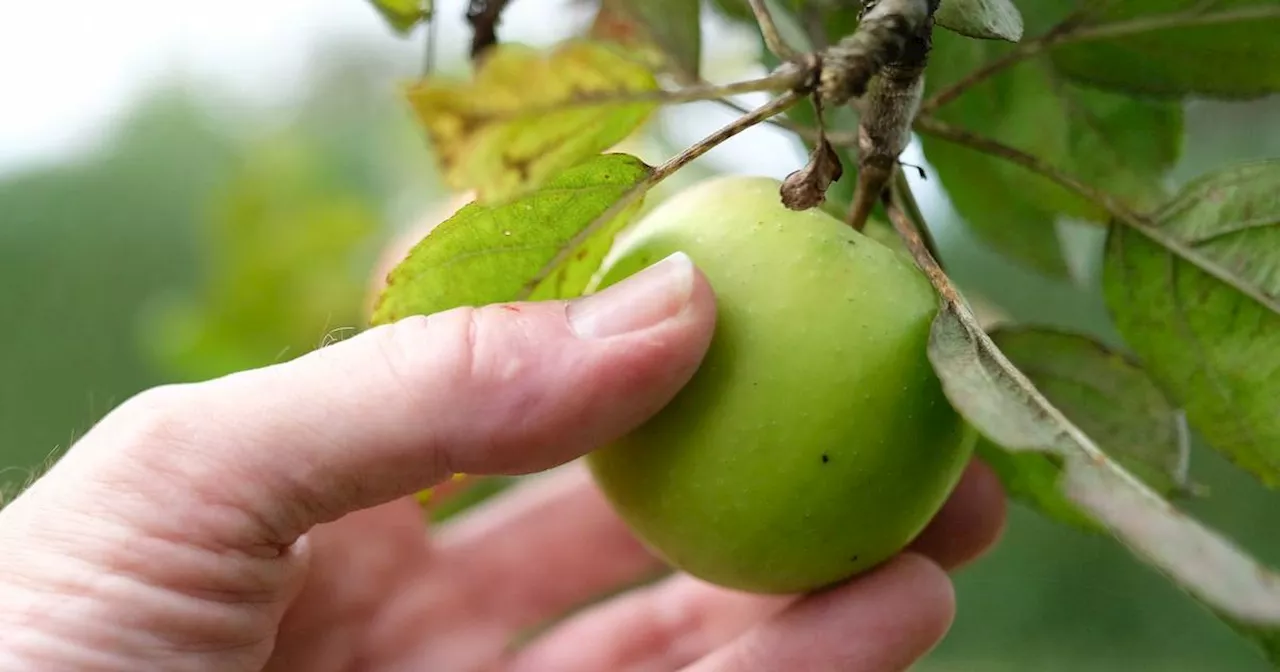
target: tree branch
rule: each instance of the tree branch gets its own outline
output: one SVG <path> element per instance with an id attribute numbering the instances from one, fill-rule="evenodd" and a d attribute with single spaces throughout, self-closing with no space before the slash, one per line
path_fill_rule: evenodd
<path id="1" fill-rule="evenodd" d="M 762 122 L 793 133 L 805 140 L 812 142 L 817 142 L 821 134 L 817 128 L 801 125 L 784 118 L 766 119 Z M 826 138 L 835 145 L 843 146 L 851 141 L 850 138 L 856 138 L 853 133 L 827 131 Z M 713 101 L 742 114 L 749 114 L 751 109 L 730 100 L 721 98 Z M 832 138 L 838 138 L 842 142 L 838 142 Z"/>
<path id="2" fill-rule="evenodd" d="M 918 231 L 923 244 L 934 259 L 940 269 L 945 269 L 939 253 L 936 241 L 933 237 L 904 172 L 898 171 L 889 190 L 884 194 L 886 209 L 890 202 L 897 203 L 899 207 L 913 223 Z"/>
<path id="3" fill-rule="evenodd" d="M 1054 46 L 1095 40 L 1108 39 L 1149 32 L 1189 27 L 1207 26 L 1222 23 L 1275 19 L 1280 18 L 1280 7 L 1259 5 L 1212 12 L 1207 12 L 1197 8 L 1181 12 L 1137 18 L 1130 20 L 1100 24 L 1085 24 L 1055 42 Z"/>
<path id="4" fill-rule="evenodd" d="M 655 184 L 722 143 L 755 125 L 784 111 L 801 100 L 803 93 L 791 90 L 728 124 L 680 153 L 657 168 L 649 181 Z"/>
<path id="5" fill-rule="evenodd" d="M 646 178 L 628 191 L 617 201 L 591 223 L 578 232 L 535 276 L 526 283 L 517 300 L 527 299 L 541 282 L 548 277 L 576 251 L 579 247 L 602 227 L 614 219 L 655 186 L 688 164 L 722 143 L 761 122 L 784 111 L 801 100 L 804 95 L 794 90 L 790 90 L 762 106 L 728 124 L 659 166 Z"/>
<path id="6" fill-rule="evenodd" d="M 932 16 L 936 4 L 935 0 L 871 0 L 854 33 L 823 52 L 822 56 L 823 64 L 818 91 L 827 105 L 838 106 L 863 95 L 869 82 L 885 65 L 902 59 L 913 38 L 921 34 Z"/>
<path id="7" fill-rule="evenodd" d="M 797 63 L 801 62 L 801 55 L 787 44 L 782 38 L 773 17 L 764 0 L 748 0 L 752 11 L 760 28 L 767 48 L 776 56 L 783 61 Z"/>
<path id="8" fill-rule="evenodd" d="M 1114 222 L 1131 228 L 1158 245 L 1270 309 L 1280 313 L 1280 301 L 1266 295 L 1257 287 L 1242 281 L 1233 273 L 1214 260 L 1203 255 L 1192 246 L 1169 234 L 1111 194 L 1086 184 L 1037 157 L 997 141 L 945 123 L 929 117 L 919 117 L 915 125 L 916 130 L 1017 164 L 1102 207 L 1112 218 Z"/>
<path id="9" fill-rule="evenodd" d="M 764 91 L 794 91 L 800 94 L 805 94 L 813 73 L 809 70 L 788 64 L 761 78 L 722 85 L 704 84 L 688 86 L 673 90 L 633 91 L 614 93 L 586 94 L 552 104 L 487 115 L 474 115 L 477 122 L 498 122 L 547 114 L 584 107 L 638 103 L 682 104 L 721 99 L 727 96 Z"/>
<path id="10" fill-rule="evenodd" d="M 863 100 L 857 139 L 859 168 L 856 189 L 846 221 L 857 231 L 861 229 L 897 171 L 899 157 L 910 141 L 912 126 L 922 97 L 924 85 L 923 78 L 932 44 L 933 6 L 925 5 L 926 16 L 916 28 L 916 32 L 906 36 L 896 57 L 884 63 L 878 75 L 869 85 Z"/>
<path id="11" fill-rule="evenodd" d="M 901 193 L 891 190 L 884 195 L 884 204 L 891 223 L 918 266 L 928 277 L 931 283 L 946 303 L 954 307 L 964 307 L 964 302 L 926 243 L 922 231 L 906 212 L 908 206 L 903 202 Z"/>
<path id="12" fill-rule="evenodd" d="M 957 144 L 1012 162 L 1044 177 L 1102 207 L 1114 215 L 1123 219 L 1138 219 L 1139 216 L 1113 196 L 1084 183 L 1038 157 L 995 140 L 922 114 L 915 122 L 915 129 L 922 133 Z"/>
<path id="13" fill-rule="evenodd" d="M 473 36 L 470 53 L 473 60 L 477 59 L 486 49 L 498 43 L 496 28 L 502 13 L 511 0 L 470 0 L 466 14 L 466 19 L 473 29 Z"/>
<path id="14" fill-rule="evenodd" d="M 1040 36 L 1031 40 L 1021 42 L 1009 52 L 967 75 L 960 80 L 926 100 L 920 107 L 920 115 L 926 115 L 949 103 L 970 89 L 1016 64 L 1040 54 L 1075 30 L 1101 2 L 1097 1 L 1087 4 L 1071 14 Z"/>

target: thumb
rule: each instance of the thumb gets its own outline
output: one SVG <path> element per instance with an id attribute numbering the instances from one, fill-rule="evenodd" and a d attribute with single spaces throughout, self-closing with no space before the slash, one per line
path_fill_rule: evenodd
<path id="1" fill-rule="evenodd" d="M 240 544 L 289 543 L 313 526 L 432 487 L 453 473 L 492 474 L 531 473 L 565 463 L 626 433 L 668 403 L 696 370 L 711 339 L 716 314 L 711 288 L 686 255 L 679 253 L 598 294 L 569 302 L 522 303 L 458 309 L 378 327 L 287 363 L 197 384 L 159 388 L 131 399 L 100 423 L 71 454 L 80 464 L 65 468 L 128 490 L 130 497 L 115 499 L 121 505 L 178 506 L 184 499 L 196 509 L 245 513 L 234 535 Z"/>

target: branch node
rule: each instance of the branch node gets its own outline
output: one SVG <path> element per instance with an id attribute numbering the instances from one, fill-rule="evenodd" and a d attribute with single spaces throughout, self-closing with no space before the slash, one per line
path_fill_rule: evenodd
<path id="1" fill-rule="evenodd" d="M 907 50 L 913 37 L 919 35 L 931 21 L 932 7 L 937 5 L 936 0 L 866 0 L 858 29 L 824 52 L 818 90 L 825 104 L 836 106 L 842 105 L 864 94 L 871 79 L 887 65 L 901 59 Z"/>

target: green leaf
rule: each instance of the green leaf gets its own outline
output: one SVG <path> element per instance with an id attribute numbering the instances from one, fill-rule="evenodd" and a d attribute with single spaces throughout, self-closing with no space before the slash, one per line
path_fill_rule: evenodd
<path id="1" fill-rule="evenodd" d="M 999 328 L 989 335 L 1006 356 L 1055 407 L 1104 449 L 1109 456 L 1161 495 L 1186 490 L 1189 441 L 1181 413 L 1137 364 L 1085 336 L 1041 329 Z M 1065 499 L 1055 485 L 1063 463 L 1052 455 L 1008 453 L 993 445 L 979 447 L 985 457 L 995 457 L 994 465 L 1014 497 L 1039 508 L 1052 517 L 1082 527 L 1087 518 Z"/>
<path id="2" fill-rule="evenodd" d="M 471 203 L 433 229 L 388 276 L 388 282 L 375 310 L 373 324 L 391 323 L 412 314 L 430 314 L 462 306 L 479 306 L 514 300 L 573 242 L 576 236 L 599 218 L 610 214 L 620 199 L 646 180 L 653 170 L 634 156 L 606 153 L 563 172 L 541 188 L 504 202 L 491 204 Z M 637 199 L 581 245 L 548 277 L 538 283 L 532 299 L 572 297 L 580 293 L 607 252 L 616 233 L 642 204 Z"/>
<path id="3" fill-rule="evenodd" d="M 618 46 L 576 40 L 561 44 L 548 55 L 519 44 L 500 44 L 489 51 L 472 83 L 432 78 L 412 87 L 407 94 L 439 157 L 447 184 L 457 190 L 475 190 L 481 202 L 500 201 L 536 188 L 557 173 L 616 145 L 645 123 L 657 106 L 655 101 L 634 101 L 634 94 L 656 91 L 659 85 L 649 68 Z"/>
<path id="4" fill-rule="evenodd" d="M 701 51 L 701 21 L 699 0 L 602 0 L 591 33 L 595 38 L 608 39 L 626 45 L 641 43 L 651 43 L 662 56 L 666 66 L 680 74 L 684 81 L 696 81 L 700 77 Z"/>
<path id="5" fill-rule="evenodd" d="M 1122 543 L 1139 558 L 1161 572 L 1239 632 L 1257 643 L 1274 662 L 1280 663 L 1276 642 L 1280 640 L 1280 576 L 1216 533 L 1179 511 L 1102 452 L 1094 442 L 1044 397 L 982 331 L 972 313 L 957 299 L 952 288 L 943 288 L 943 308 L 934 322 L 928 353 L 949 400 L 987 439 L 1019 456 L 1038 455 L 1062 465 L 1057 483 L 1062 498 Z"/>
<path id="6" fill-rule="evenodd" d="M 1045 59 L 1023 62 L 972 88 L 934 114 L 938 119 L 1029 153 L 1090 184 L 1097 185 L 1137 206 L 1163 201 L 1162 176 L 1175 165 L 1182 145 L 1182 107 L 1165 102 L 1136 99 L 1088 89 L 1060 80 Z M 923 148 L 958 212 L 975 233 L 998 251 L 1044 273 L 1062 277 L 1068 272 L 1054 223 L 1065 217 L 1105 223 L 1108 215 L 1102 208 L 1012 163 L 926 135 L 922 139 Z M 927 96 L 944 90 L 976 69 L 1008 52 L 1011 46 L 1000 42 L 969 39 L 949 33 L 936 33 L 926 81 Z"/>
<path id="7" fill-rule="evenodd" d="M 1104 277 L 1106 299 L 1120 332 L 1159 383 L 1184 406 L 1192 426 L 1215 448 L 1274 488 L 1280 485 L 1280 351 L 1280 160 L 1235 166 L 1200 178 L 1152 216 L 1149 231 L 1116 224 L 1109 235 Z"/>
<path id="8" fill-rule="evenodd" d="M 1024 27 L 1021 13 L 1011 0 L 942 0 L 935 14 L 935 24 L 969 37 L 981 39 L 994 39 L 1017 42 L 1022 38 Z"/>
<path id="9" fill-rule="evenodd" d="M 1061 73 L 1082 82 L 1119 91 L 1180 98 L 1189 95 L 1226 98 L 1255 98 L 1280 91 L 1280 5 L 1274 0 L 1131 0 L 1110 3 L 1100 15 L 1075 30 L 1053 50 L 1053 62 Z"/>
<path id="10" fill-rule="evenodd" d="M 421 22 L 430 18 L 432 11 L 432 0 L 368 0 L 379 12 L 393 29 L 402 35 L 407 34 Z"/>

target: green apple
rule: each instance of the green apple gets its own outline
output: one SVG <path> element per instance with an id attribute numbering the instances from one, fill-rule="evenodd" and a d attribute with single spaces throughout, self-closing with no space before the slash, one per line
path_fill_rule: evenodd
<path id="1" fill-rule="evenodd" d="M 760 593 L 801 593 L 833 584 L 878 565 L 904 548 L 927 525 L 955 486 L 973 450 L 976 435 L 948 403 L 925 352 L 931 326 L 938 309 L 937 295 L 921 271 L 902 253 L 856 231 L 821 210 L 790 211 L 780 203 L 778 180 L 733 176 L 701 182 L 656 206 L 617 242 L 597 276 L 594 290 L 609 286 L 678 250 L 687 253 L 709 280 L 717 296 L 717 326 L 708 353 L 692 380 L 662 411 L 627 436 L 590 454 L 586 461 L 608 500 L 640 539 L 676 568 L 720 586 Z"/>

